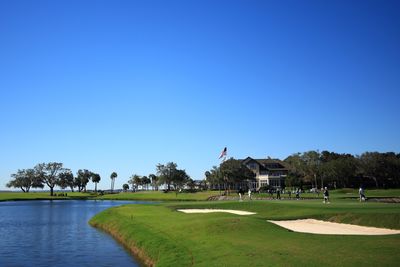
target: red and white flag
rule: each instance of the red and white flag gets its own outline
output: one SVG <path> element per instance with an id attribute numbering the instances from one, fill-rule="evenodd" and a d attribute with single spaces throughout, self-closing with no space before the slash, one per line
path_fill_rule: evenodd
<path id="1" fill-rule="evenodd" d="M 219 157 L 219 159 L 224 158 L 222 157 L 226 157 L 227 153 L 227 147 L 225 147 L 221 153 Z"/>

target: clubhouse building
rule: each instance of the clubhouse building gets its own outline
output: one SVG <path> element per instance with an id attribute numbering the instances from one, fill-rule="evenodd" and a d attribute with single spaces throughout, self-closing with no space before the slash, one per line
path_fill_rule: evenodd
<path id="1" fill-rule="evenodd" d="M 245 158 L 247 159 L 242 160 L 242 163 L 250 169 L 255 175 L 256 181 L 251 183 L 250 187 L 254 189 L 259 189 L 265 186 L 269 186 L 273 188 L 285 188 L 285 179 L 288 173 L 288 169 L 285 165 L 285 163 L 279 160 L 275 159 L 254 159 L 250 157 Z"/>

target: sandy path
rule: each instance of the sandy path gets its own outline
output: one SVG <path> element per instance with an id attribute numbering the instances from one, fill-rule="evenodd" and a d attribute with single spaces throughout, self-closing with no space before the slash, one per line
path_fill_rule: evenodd
<path id="1" fill-rule="evenodd" d="M 290 230 L 297 232 L 318 234 L 339 235 L 379 235 L 400 234 L 400 230 L 396 230 L 381 228 L 370 227 L 354 225 L 338 223 L 329 222 L 312 219 L 304 219 L 302 220 L 276 221 L 269 220 L 267 221 L 273 223 Z"/>
<path id="2" fill-rule="evenodd" d="M 244 211 L 237 210 L 233 210 L 217 209 L 178 209 L 178 211 L 186 213 L 208 213 L 221 212 L 230 213 L 238 215 L 252 215 L 257 213 Z"/>

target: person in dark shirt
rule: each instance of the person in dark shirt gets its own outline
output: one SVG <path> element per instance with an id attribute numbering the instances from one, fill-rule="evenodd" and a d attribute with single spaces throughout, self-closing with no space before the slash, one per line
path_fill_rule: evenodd
<path id="1" fill-rule="evenodd" d="M 323 193 L 324 197 L 324 201 L 322 202 L 326 203 L 330 203 L 329 198 L 329 192 L 327 188 L 328 187 L 325 187 Z"/>

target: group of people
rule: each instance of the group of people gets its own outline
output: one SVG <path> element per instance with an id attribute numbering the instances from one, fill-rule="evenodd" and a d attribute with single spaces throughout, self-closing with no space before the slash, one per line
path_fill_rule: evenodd
<path id="1" fill-rule="evenodd" d="M 242 188 L 239 188 L 238 193 L 239 197 L 239 201 L 242 201 L 244 196 L 245 192 Z M 276 191 L 276 199 L 281 199 L 281 190 L 278 188 Z M 252 199 L 252 190 L 250 189 L 248 189 L 248 197 L 251 201 Z M 300 198 L 300 194 L 301 190 L 299 189 L 297 189 L 296 192 L 296 198 L 298 199 Z M 273 192 L 270 188 L 268 191 L 271 199 L 273 199 Z M 288 191 L 289 198 L 291 199 L 291 191 Z"/>
<path id="2" fill-rule="evenodd" d="M 326 186 L 323 190 L 323 193 L 324 199 L 323 203 L 330 203 L 329 198 L 329 192 Z M 365 201 L 366 201 L 366 198 L 364 190 L 362 186 L 359 189 L 359 200 L 360 202 Z"/>
<path id="3" fill-rule="evenodd" d="M 330 203 L 329 195 L 329 191 L 327 187 L 325 187 L 322 189 L 323 193 L 323 197 L 324 197 L 323 203 L 328 204 Z M 359 202 L 366 201 L 366 198 L 365 193 L 363 187 L 360 187 L 359 190 Z M 240 187 L 238 191 L 239 197 L 239 201 L 243 201 L 243 197 L 245 193 L 243 189 L 241 188 Z M 251 189 L 248 189 L 248 197 L 251 201 L 252 199 L 252 193 Z M 298 200 L 300 197 L 300 189 L 297 189 L 296 192 L 296 199 Z M 278 190 L 277 188 L 276 195 L 277 193 L 276 199 L 281 199 L 280 192 L 279 188 Z M 272 190 L 269 190 L 269 193 L 271 197 L 272 195 Z M 291 198 L 291 193 L 289 190 L 289 198 Z"/>

